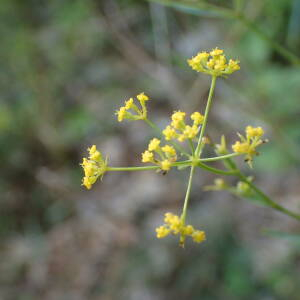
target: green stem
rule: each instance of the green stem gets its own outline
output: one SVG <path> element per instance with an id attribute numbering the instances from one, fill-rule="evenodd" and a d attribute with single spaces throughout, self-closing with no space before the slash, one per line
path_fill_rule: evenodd
<path id="1" fill-rule="evenodd" d="M 206 162 L 215 161 L 222 160 L 233 157 L 241 155 L 242 154 L 236 153 L 232 153 L 230 154 L 229 154 L 221 156 L 214 157 L 208 158 L 203 158 L 199 160 L 202 162 Z"/>
<path id="2" fill-rule="evenodd" d="M 159 127 L 154 123 L 147 118 L 145 118 L 144 121 L 153 129 L 160 135 L 161 135 L 161 131 Z"/>
<path id="3" fill-rule="evenodd" d="M 193 155 L 195 151 L 195 150 L 193 141 L 190 139 L 188 139 L 189 144 L 192 152 Z"/>
<path id="4" fill-rule="evenodd" d="M 289 216 L 299 221 L 300 221 L 300 215 L 289 210 L 283 207 L 275 202 L 256 186 L 253 182 L 249 181 L 245 175 L 239 170 L 233 161 L 229 158 L 227 158 L 227 159 L 223 161 L 224 165 L 229 167 L 232 171 L 235 171 L 237 176 L 244 182 L 248 184 L 257 195 L 263 200 L 266 205 Z"/>
<path id="5" fill-rule="evenodd" d="M 227 175 L 231 175 L 236 174 L 236 171 L 225 171 L 208 166 L 202 163 L 202 162 L 208 160 L 206 159 L 201 159 L 193 161 L 191 160 L 187 160 L 175 162 L 171 164 L 172 167 L 183 166 L 192 166 L 194 162 L 195 166 L 197 166 L 217 174 Z M 153 166 L 145 166 L 125 167 L 107 167 L 106 171 L 143 171 L 159 169 L 161 167 L 159 166 L 154 165 L 156 166 L 151 165 Z"/>
<path id="6" fill-rule="evenodd" d="M 195 167 L 196 166 L 191 166 L 189 178 L 188 184 L 185 197 L 183 209 L 181 216 L 181 220 L 183 221 L 183 224 L 185 224 L 185 222 L 187 211 L 188 204 L 190 196 L 191 189 L 193 176 L 194 175 Z"/>
<path id="7" fill-rule="evenodd" d="M 190 166 L 192 165 L 192 161 L 190 160 L 186 160 L 184 161 L 180 161 L 172 163 L 172 166 Z"/>
<path id="8" fill-rule="evenodd" d="M 195 165 L 210 172 L 221 175 L 237 175 L 237 171 L 233 170 L 232 171 L 228 171 L 222 170 L 205 165 L 207 164 L 201 163 L 200 161 Z"/>
<path id="9" fill-rule="evenodd" d="M 255 191 L 257 195 L 259 195 L 266 205 L 275 209 L 291 217 L 300 221 L 300 215 L 289 210 L 283 207 L 269 198 L 264 192 L 260 190 L 257 186 L 247 179 L 247 177 L 241 173 L 242 172 L 238 170 L 237 175 L 242 181 L 246 183 Z"/>
<path id="10" fill-rule="evenodd" d="M 157 166 L 143 166 L 139 167 L 107 167 L 106 171 L 140 171 L 153 170 L 158 169 L 161 167 Z"/>
<path id="11" fill-rule="evenodd" d="M 208 116 L 209 111 L 211 106 L 213 93 L 215 88 L 216 78 L 215 76 L 212 76 L 212 80 L 208 98 L 205 111 L 203 123 L 201 127 L 200 133 L 197 146 L 193 154 L 194 159 L 200 157 L 202 145 L 202 140 L 205 130 L 207 122 Z M 192 181 L 195 169 L 195 165 L 192 165 L 190 170 L 190 174 L 186 193 L 184 203 L 183 209 L 182 213 L 181 218 L 184 224 L 185 224 L 186 215 L 187 213 L 187 209 L 191 191 Z M 205 167 L 207 166 L 198 161 L 198 165 L 201 166 L 202 164 L 202 168 L 207 168 Z M 211 170 L 214 168 L 207 167 Z M 184 241 L 181 242 L 184 243 Z"/>
<path id="12" fill-rule="evenodd" d="M 216 76 L 212 76 L 212 79 L 209 94 L 206 106 L 203 123 L 201 127 L 200 133 L 197 146 L 195 152 L 195 157 L 199 157 L 200 159 L 202 145 L 202 141 L 206 127 L 208 118 L 208 116 L 211 106 L 212 102 L 212 98 L 213 96 L 216 83 Z"/>

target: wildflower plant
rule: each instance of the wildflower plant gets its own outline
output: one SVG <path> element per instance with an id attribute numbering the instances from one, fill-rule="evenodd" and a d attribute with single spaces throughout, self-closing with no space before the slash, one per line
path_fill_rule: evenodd
<path id="1" fill-rule="evenodd" d="M 139 171 L 154 170 L 165 174 L 175 168 L 179 170 L 186 168 L 190 169 L 182 211 L 180 215 L 176 215 L 169 212 L 165 213 L 164 224 L 156 228 L 157 238 L 163 238 L 169 235 L 178 235 L 180 245 L 184 246 L 186 238 L 190 237 L 194 242 L 199 243 L 205 241 L 206 237 L 204 230 L 197 229 L 186 223 L 188 205 L 191 191 L 194 173 L 197 168 L 216 174 L 228 176 L 236 176 L 238 181 L 236 186 L 232 186 L 223 179 L 217 177 L 213 184 L 205 187 L 204 190 L 226 190 L 238 196 L 256 200 L 265 205 L 273 208 L 300 221 L 299 215 L 283 207 L 272 200 L 253 183 L 253 177 L 245 176 L 234 161 L 235 157 L 242 156 L 251 169 L 255 156 L 259 154 L 257 148 L 264 144 L 267 140 L 263 138 L 264 130 L 260 127 L 247 126 L 244 135 L 237 133 L 239 139 L 228 148 L 224 134 L 219 144 L 208 143 L 208 139 L 205 134 L 217 79 L 232 74 L 240 69 L 239 61 L 231 59 L 227 60 L 222 50 L 216 48 L 209 52 L 201 52 L 187 61 L 190 67 L 198 72 L 211 76 L 211 85 L 204 113 L 196 111 L 189 116 L 180 110 L 172 112 L 170 123 L 163 129 L 158 128 L 148 117 L 146 103 L 151 99 L 143 93 L 136 96 L 136 100 L 130 98 L 116 113 L 119 123 L 125 120 L 134 121 L 142 120 L 157 132 L 157 136 L 150 140 L 148 146 L 141 155 L 141 162 L 148 165 L 131 167 L 113 167 L 108 165 L 108 160 L 103 158 L 94 144 L 89 150 L 89 158 L 83 158 L 82 166 L 85 174 L 82 184 L 88 189 L 108 171 Z M 214 147 L 216 155 L 212 157 L 202 158 L 203 149 L 208 145 Z M 208 164 L 220 160 L 224 166 L 222 170 Z"/>

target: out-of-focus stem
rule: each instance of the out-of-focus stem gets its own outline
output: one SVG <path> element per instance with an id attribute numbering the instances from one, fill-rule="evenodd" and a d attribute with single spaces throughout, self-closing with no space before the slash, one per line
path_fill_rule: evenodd
<path id="1" fill-rule="evenodd" d="M 195 152 L 195 157 L 200 157 L 201 153 L 202 145 L 202 141 L 206 127 L 208 118 L 208 115 L 211 107 L 212 101 L 213 96 L 216 83 L 216 76 L 212 76 L 212 79 L 209 94 L 205 110 L 204 118 L 203 123 L 201 127 L 200 133 L 197 146 Z"/>

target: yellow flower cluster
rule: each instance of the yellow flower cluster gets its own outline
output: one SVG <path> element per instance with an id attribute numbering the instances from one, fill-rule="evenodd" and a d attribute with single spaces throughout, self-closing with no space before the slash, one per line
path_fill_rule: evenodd
<path id="1" fill-rule="evenodd" d="M 204 231 L 197 230 L 196 231 L 192 225 L 185 225 L 182 219 L 178 216 L 171 213 L 166 213 L 165 216 L 164 220 L 165 224 L 156 228 L 157 238 L 163 238 L 170 234 L 174 234 L 175 235 L 179 234 L 180 236 L 180 243 L 183 247 L 184 244 L 185 238 L 187 236 L 191 236 L 194 242 L 199 243 L 203 242 L 206 238 L 205 233 Z"/>
<path id="2" fill-rule="evenodd" d="M 128 100 L 126 100 L 124 106 L 120 107 L 120 109 L 116 111 L 116 115 L 118 116 L 118 121 L 121 122 L 125 119 L 134 120 L 145 120 L 147 117 L 147 109 L 145 103 L 145 102 L 149 100 L 149 97 L 143 93 L 138 94 L 136 97 L 139 102 L 140 106 L 139 108 L 134 102 L 133 97 Z"/>
<path id="3" fill-rule="evenodd" d="M 193 122 L 194 123 L 190 126 L 191 125 L 186 125 L 185 122 L 186 112 L 176 111 L 172 114 L 171 118 L 171 122 L 162 132 L 165 137 L 166 141 L 167 140 L 177 139 L 179 142 L 183 142 L 187 139 L 192 139 L 196 137 L 199 131 L 199 125 L 203 124 L 204 116 L 198 112 L 194 112 L 190 117 Z"/>
<path id="4" fill-rule="evenodd" d="M 239 136 L 241 141 L 237 141 L 232 147 L 233 151 L 237 153 L 246 154 L 245 160 L 250 163 L 250 167 L 254 155 L 258 155 L 256 148 L 264 142 L 261 138 L 264 133 L 263 129 L 261 127 L 257 127 L 255 128 L 251 126 L 247 126 L 245 131 L 246 135 L 246 137 L 245 137 L 240 134 L 237 135 Z"/>
<path id="5" fill-rule="evenodd" d="M 92 185 L 95 183 L 99 176 L 103 176 L 107 169 L 107 161 L 103 159 L 101 154 L 97 149 L 95 145 L 94 145 L 90 148 L 88 148 L 89 154 L 89 158 L 83 158 L 83 161 L 81 165 L 83 167 L 85 175 L 83 179 L 82 183 L 87 189 L 91 189 Z"/>
<path id="6" fill-rule="evenodd" d="M 153 138 L 150 142 L 148 146 L 148 150 L 142 153 L 142 162 L 145 163 L 153 163 L 159 165 L 162 170 L 166 171 L 170 170 L 172 163 L 173 163 L 177 160 L 177 156 L 176 151 L 172 146 L 166 144 L 165 146 L 161 147 L 160 145 L 161 141 L 157 138 Z M 154 154 L 156 153 L 157 155 Z"/>
<path id="7" fill-rule="evenodd" d="M 234 72 L 240 69 L 239 62 L 231 59 L 227 63 L 227 60 L 221 49 L 216 48 L 209 52 L 199 52 L 196 56 L 192 58 L 187 61 L 193 70 L 204 73 L 214 76 L 219 76 L 232 74 Z"/>

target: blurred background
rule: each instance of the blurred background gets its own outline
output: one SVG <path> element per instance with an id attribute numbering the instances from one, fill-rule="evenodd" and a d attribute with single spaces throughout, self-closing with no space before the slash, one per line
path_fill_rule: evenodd
<path id="1" fill-rule="evenodd" d="M 203 186 L 211 184 L 216 177 L 199 170 L 195 176 L 187 222 L 207 232 L 207 241 L 199 246 L 188 241 L 185 249 L 180 248 L 176 236 L 158 240 L 155 235 L 155 227 L 161 224 L 166 210 L 179 214 L 183 203 L 188 171 L 171 171 L 166 177 L 151 171 L 130 173 L 108 173 L 89 192 L 81 186 L 82 170 L 79 165 L 89 146 L 95 143 L 104 155 L 109 155 L 111 166 L 140 166 L 140 154 L 156 134 L 142 122 L 117 122 L 115 112 L 125 100 L 143 91 L 150 96 L 149 117 L 163 128 L 174 110 L 203 111 L 210 83 L 208 76 L 197 74 L 188 67 L 186 60 L 200 51 L 218 47 L 226 51 L 227 56 L 241 60 L 241 70 L 228 78 L 218 80 L 207 132 L 215 143 L 225 134 L 230 144 L 235 140 L 237 131 L 242 132 L 246 125 L 264 126 L 269 143 L 261 148 L 252 172 L 243 162 L 239 162 L 247 174 L 253 174 L 258 185 L 278 203 L 300 213 L 300 61 L 282 53 L 278 46 L 300 55 L 300 6 L 298 0 L 206 1 L 179 1 L 171 7 L 139 0 L 41 0 L 1 0 L 0 5 L 1 62 L 0 75 L 0 173 L 0 299 L 91 300 L 127 299 L 131 300 L 210 299 L 300 299 L 300 226 L 298 222 L 269 208 L 262 207 L 224 192 L 203 192 Z M 214 10 L 216 5 L 230 11 L 240 8 L 251 24 Z M 198 8 L 189 7 L 191 3 L 199 4 Z M 261 32 L 272 38 L 269 42 Z"/>

